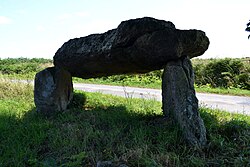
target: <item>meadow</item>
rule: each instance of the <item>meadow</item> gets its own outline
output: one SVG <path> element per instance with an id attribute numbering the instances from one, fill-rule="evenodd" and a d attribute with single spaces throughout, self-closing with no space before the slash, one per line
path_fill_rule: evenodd
<path id="1" fill-rule="evenodd" d="M 204 121 L 207 131 L 208 142 L 206 147 L 202 150 L 197 149 L 190 147 L 186 144 L 181 136 L 181 131 L 162 115 L 160 102 L 152 100 L 124 98 L 96 93 L 89 93 L 78 91 L 74 91 L 74 98 L 67 111 L 60 113 L 55 113 L 52 117 L 46 118 L 36 113 L 33 101 L 33 86 L 28 84 L 16 83 L 11 83 L 7 80 L 2 79 L 0 83 L 0 166 L 60 166 L 64 167 L 75 166 L 95 166 L 100 161 L 106 161 L 111 162 L 115 166 L 123 165 L 132 166 L 160 167 L 171 166 L 250 166 L 250 117 L 245 115 L 233 114 L 205 108 L 200 108 L 200 114 Z"/>

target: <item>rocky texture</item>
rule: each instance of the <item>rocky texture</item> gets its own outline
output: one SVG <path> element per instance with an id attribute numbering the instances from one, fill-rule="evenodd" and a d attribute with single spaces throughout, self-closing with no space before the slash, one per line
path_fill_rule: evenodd
<path id="1" fill-rule="evenodd" d="M 143 73 L 163 68 L 169 60 L 177 60 L 187 54 L 190 58 L 196 57 L 201 55 L 208 49 L 209 41 L 204 32 L 197 30 L 182 30 L 176 29 L 174 24 L 170 22 L 147 17 L 145 18 L 123 21 L 117 28 L 102 34 L 95 34 L 84 37 L 72 39 L 65 43 L 59 48 L 54 57 L 54 62 L 55 66 L 62 67 L 70 72 L 73 76 L 83 78 L 90 78 L 117 74 L 134 73 Z"/>
<path id="2" fill-rule="evenodd" d="M 194 87 L 194 75 L 190 59 L 186 57 L 175 61 L 169 61 L 164 69 L 162 80 L 162 93 L 163 101 L 162 99 L 163 109 L 164 115 L 173 120 L 179 125 L 182 130 L 184 137 L 189 144 L 196 146 L 200 148 L 204 146 L 207 142 L 206 135 L 206 130 L 202 119 L 199 114 L 198 109 L 198 100 L 196 97 Z"/>
<path id="3" fill-rule="evenodd" d="M 35 78 L 34 97 L 35 104 L 38 112 L 46 116 L 49 116 L 57 111 L 62 111 L 66 110 L 67 107 L 71 100 L 73 96 L 73 89 L 72 78 L 69 72 L 66 71 L 58 67 L 50 67 L 36 74 Z"/>

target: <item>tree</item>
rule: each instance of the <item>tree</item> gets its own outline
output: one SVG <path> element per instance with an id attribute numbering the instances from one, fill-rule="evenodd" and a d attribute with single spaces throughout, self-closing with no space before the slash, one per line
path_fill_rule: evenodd
<path id="1" fill-rule="evenodd" d="M 250 32 L 250 19 L 248 25 L 247 23 L 247 28 L 244 30 Z M 250 36 L 250 34 L 248 37 L 249 40 Z"/>

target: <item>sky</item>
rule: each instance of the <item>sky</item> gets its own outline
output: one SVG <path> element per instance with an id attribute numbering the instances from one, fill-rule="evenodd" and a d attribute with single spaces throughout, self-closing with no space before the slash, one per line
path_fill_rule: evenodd
<path id="1" fill-rule="evenodd" d="M 47 58 L 52 59 L 56 51 L 66 42 L 70 39 L 85 36 L 96 33 L 102 33 L 115 28 L 119 25 L 121 21 L 143 17 L 152 17 L 159 19 L 173 22 L 178 29 L 197 29 L 205 31 L 210 40 L 210 45 L 208 50 L 200 58 L 248 57 L 250 57 L 250 39 L 248 39 L 249 33 L 245 31 L 246 25 L 250 19 L 250 0 L 0 0 L 0 58 L 15 58 L 19 57 L 36 58 Z"/>

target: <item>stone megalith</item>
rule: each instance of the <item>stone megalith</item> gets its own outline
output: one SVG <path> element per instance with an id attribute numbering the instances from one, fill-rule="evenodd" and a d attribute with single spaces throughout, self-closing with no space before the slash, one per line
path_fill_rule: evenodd
<path id="1" fill-rule="evenodd" d="M 198 99 L 196 98 L 194 86 L 194 74 L 191 62 L 188 57 L 184 57 L 181 59 L 173 61 L 169 61 L 165 66 L 162 78 L 162 102 L 164 115 L 172 120 L 177 123 L 182 130 L 184 137 L 189 144 L 196 146 L 201 148 L 201 147 L 205 146 L 207 141 L 206 136 L 206 129 L 198 111 Z"/>
<path id="2" fill-rule="evenodd" d="M 84 37 L 72 39 L 62 45 L 55 54 L 54 59 L 55 68 L 67 70 L 72 76 L 86 79 L 119 74 L 145 73 L 155 70 L 164 69 L 162 88 L 163 101 L 163 113 L 178 124 L 183 131 L 183 135 L 187 142 L 194 146 L 201 147 L 205 145 L 206 141 L 206 131 L 202 120 L 198 112 L 198 101 L 196 97 L 193 84 L 194 80 L 193 72 L 191 63 L 189 59 L 202 55 L 208 49 L 209 43 L 209 39 L 203 31 L 197 30 L 182 30 L 176 29 L 173 23 L 148 17 L 135 19 L 121 22 L 117 28 L 101 34 L 94 34 Z M 71 98 L 72 82 L 68 80 L 62 87 L 66 87 L 64 93 L 60 93 L 58 86 L 61 82 L 65 82 L 57 73 L 52 74 L 48 71 L 37 74 L 35 88 L 35 101 L 39 110 L 46 106 L 52 106 L 48 109 L 56 108 L 55 109 L 64 110 Z M 63 99 L 64 105 L 60 105 L 62 100 Z M 53 79 L 59 77 L 58 81 Z M 52 102 L 55 98 L 57 102 Z M 43 86 L 38 85 L 43 84 Z"/>
<path id="3" fill-rule="evenodd" d="M 72 99 L 73 97 L 73 87 L 71 74 L 65 70 L 61 68 L 57 67 L 51 67 L 43 70 L 36 74 L 35 78 L 34 93 L 34 101 L 36 106 L 37 112 L 41 113 L 41 114 L 46 116 L 50 116 L 57 111 L 62 111 L 66 110 L 68 105 Z"/>

